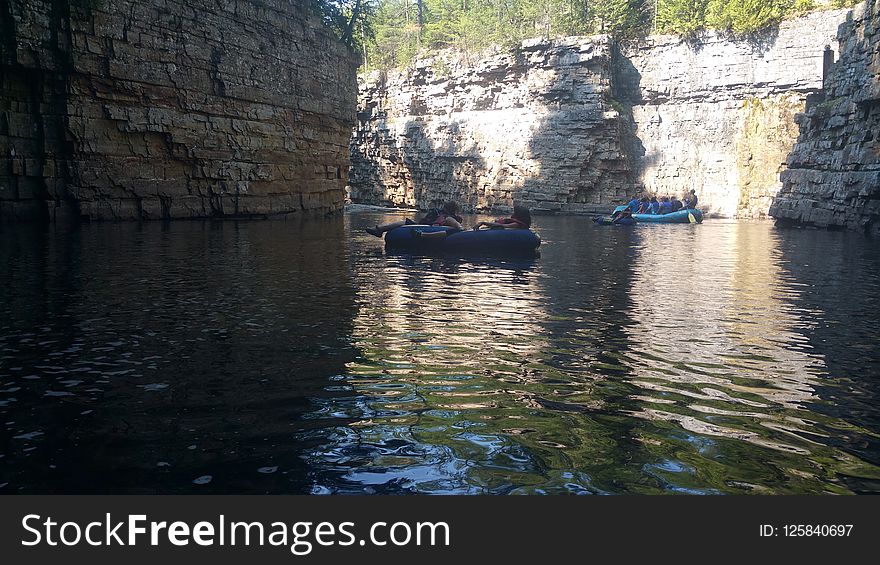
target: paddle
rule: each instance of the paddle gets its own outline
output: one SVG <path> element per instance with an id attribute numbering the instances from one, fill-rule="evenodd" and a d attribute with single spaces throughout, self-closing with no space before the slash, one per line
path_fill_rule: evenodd
<path id="1" fill-rule="evenodd" d="M 694 224 L 696 223 L 696 220 L 693 214 L 689 211 L 688 214 L 689 223 Z"/>

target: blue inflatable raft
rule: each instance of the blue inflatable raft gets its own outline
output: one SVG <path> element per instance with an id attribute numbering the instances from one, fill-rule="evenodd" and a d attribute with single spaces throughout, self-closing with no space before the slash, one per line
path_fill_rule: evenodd
<path id="1" fill-rule="evenodd" d="M 693 216 L 695 223 L 701 223 L 703 219 L 703 215 L 701 211 L 697 209 L 682 209 L 675 212 L 664 214 L 633 214 L 632 217 L 639 223 L 691 223 L 689 215 Z M 618 206 L 614 212 L 625 209 L 627 206 Z"/>
<path id="2" fill-rule="evenodd" d="M 400 227 L 384 233 L 386 247 L 411 251 L 443 252 L 467 254 L 533 254 L 541 243 L 540 237 L 534 232 L 526 229 L 500 229 L 466 230 L 458 231 L 448 227 L 420 225 L 413 224 Z M 447 231 L 446 238 L 422 238 L 417 235 L 430 232 Z"/>

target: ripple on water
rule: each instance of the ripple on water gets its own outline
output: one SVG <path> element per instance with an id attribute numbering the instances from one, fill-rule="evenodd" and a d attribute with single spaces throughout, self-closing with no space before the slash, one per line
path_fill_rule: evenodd
<path id="1" fill-rule="evenodd" d="M 65 486 L 73 492 L 175 492 L 450 493 L 837 493 L 877 491 L 880 480 L 877 378 L 880 373 L 880 249 L 845 234 L 776 231 L 770 224 L 707 221 L 699 226 L 648 226 L 634 230 L 602 230 L 575 218 L 536 218 L 544 242 L 538 259 L 421 257 L 385 253 L 380 242 L 360 229 L 393 216 L 367 213 L 307 224 L 200 222 L 166 225 L 84 225 L 70 233 L 11 230 L 0 239 L 0 284 L 0 411 L 11 448 L 3 456 L 0 487 L 21 492 L 56 492 L 58 484 L 48 465 L 65 460 Z"/>

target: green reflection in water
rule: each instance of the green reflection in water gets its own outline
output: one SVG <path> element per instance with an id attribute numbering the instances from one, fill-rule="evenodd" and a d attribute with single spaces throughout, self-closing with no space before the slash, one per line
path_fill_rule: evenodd
<path id="1" fill-rule="evenodd" d="M 837 386 L 836 375 L 829 375 L 823 355 L 810 344 L 811 331 L 823 313 L 802 303 L 803 282 L 785 267 L 776 232 L 767 224 L 707 223 L 700 226 L 652 226 L 630 231 L 586 228 L 575 219 L 553 219 L 537 226 L 545 242 L 540 259 L 523 262 L 479 261 L 385 255 L 369 248 L 377 241 L 355 235 L 355 286 L 358 292 L 354 339 L 361 356 L 346 371 L 359 401 L 335 407 L 352 421 L 314 454 L 314 465 L 338 473 L 338 485 L 419 492 L 518 493 L 590 492 L 595 493 L 849 493 L 851 478 L 880 481 L 880 470 L 846 449 L 851 441 L 876 441 L 877 434 L 832 405 L 817 389 Z"/>

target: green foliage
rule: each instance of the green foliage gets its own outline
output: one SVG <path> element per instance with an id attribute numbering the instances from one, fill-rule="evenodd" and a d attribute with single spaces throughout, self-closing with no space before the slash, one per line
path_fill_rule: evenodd
<path id="1" fill-rule="evenodd" d="M 554 37 L 603 33 L 624 36 L 647 32 L 651 20 L 652 0 L 514 0 L 380 0 L 372 22 L 376 33 L 368 48 L 373 53 L 368 65 L 378 67 L 399 66 L 407 63 L 423 48 L 453 47 L 464 52 L 477 52 L 494 45 L 508 47 L 518 44 L 524 39 L 536 37 Z M 417 18 L 420 6 L 422 18 Z"/>
<path id="2" fill-rule="evenodd" d="M 706 25 L 706 15 L 710 0 L 657 0 L 656 27 L 658 33 L 673 33 L 685 36 L 690 36 L 703 29 Z"/>
<path id="3" fill-rule="evenodd" d="M 407 63 L 413 59 L 421 46 L 423 30 L 418 23 L 417 12 L 414 6 L 414 2 L 401 0 L 387 0 L 380 3 L 376 12 L 374 20 L 375 34 L 374 39 L 368 46 L 367 65 L 382 68 L 396 67 Z M 381 49 L 376 48 L 381 45 Z"/>
<path id="4" fill-rule="evenodd" d="M 321 16 L 327 26 L 348 46 L 360 51 L 368 41 L 372 40 L 373 34 L 373 23 L 376 10 L 380 0 L 309 0 L 312 9 Z"/>
<path id="5" fill-rule="evenodd" d="M 812 11 L 817 8 L 816 4 L 814 0 L 795 0 L 792 7 L 791 11 L 792 15 L 798 16 L 803 15 Z"/>
<path id="6" fill-rule="evenodd" d="M 737 34 L 750 34 L 777 23 L 786 17 L 803 14 L 816 8 L 816 0 L 361 0 L 367 21 L 361 18 L 362 31 L 354 36 L 354 43 L 362 47 L 368 68 L 403 67 L 415 58 L 420 50 L 452 47 L 464 53 L 479 52 L 491 46 L 512 47 L 525 39 L 537 37 L 552 38 L 564 36 L 602 33 L 620 37 L 630 37 L 655 32 L 690 36 L 710 28 L 727 30 Z M 320 4 L 348 6 L 336 11 L 350 16 L 356 0 L 311 0 Z M 854 0 L 831 0 L 840 4 L 852 4 Z"/>
<path id="7" fill-rule="evenodd" d="M 627 36 L 646 31 L 650 25 L 652 5 L 644 0 L 605 0 L 594 5 L 592 10 L 594 30 L 600 33 L 608 33 L 618 36 Z"/>
<path id="8" fill-rule="evenodd" d="M 795 3 L 794 0 L 710 0 L 706 21 L 709 27 L 731 31 L 736 34 L 749 34 L 779 23 L 787 14 L 791 13 Z"/>

